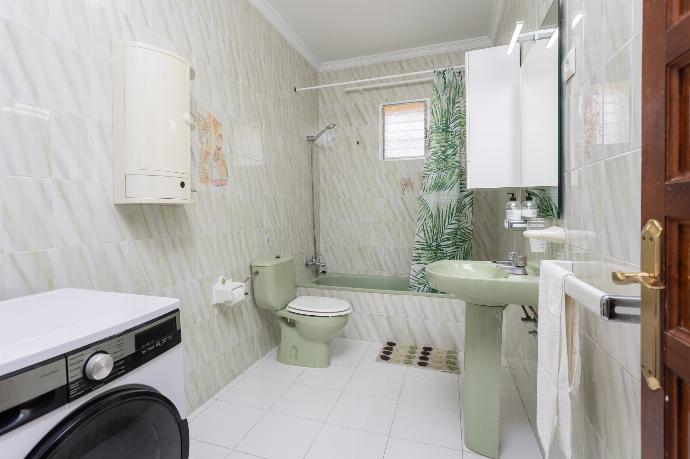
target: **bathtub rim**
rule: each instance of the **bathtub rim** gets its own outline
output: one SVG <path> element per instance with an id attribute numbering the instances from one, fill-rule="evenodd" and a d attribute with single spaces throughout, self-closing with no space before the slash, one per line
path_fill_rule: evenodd
<path id="1" fill-rule="evenodd" d="M 392 278 L 403 278 L 400 276 L 395 276 L 373 275 L 346 273 L 328 272 L 327 274 L 321 275 L 310 281 L 303 282 L 297 284 L 297 288 L 309 288 L 325 290 L 356 291 L 354 292 L 370 293 L 419 296 L 443 298 L 455 299 L 459 299 L 459 297 L 455 295 L 444 293 L 431 293 L 407 291 L 364 288 L 323 285 L 313 282 L 322 277 L 333 276 L 338 276 L 351 277 L 356 276 L 369 277 Z"/>

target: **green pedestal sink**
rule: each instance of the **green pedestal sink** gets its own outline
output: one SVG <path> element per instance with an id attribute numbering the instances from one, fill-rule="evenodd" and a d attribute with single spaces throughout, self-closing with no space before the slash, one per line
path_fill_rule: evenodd
<path id="1" fill-rule="evenodd" d="M 468 261 L 444 260 L 429 264 L 426 268 L 426 276 L 431 286 L 440 291 L 458 296 L 466 302 L 464 363 L 463 417 L 464 421 L 464 443 L 471 450 L 492 458 L 498 458 L 499 451 L 500 419 L 502 318 L 505 306 L 511 304 L 536 305 L 538 300 L 538 274 L 529 267 L 527 276 L 512 275 L 488 261 Z"/>

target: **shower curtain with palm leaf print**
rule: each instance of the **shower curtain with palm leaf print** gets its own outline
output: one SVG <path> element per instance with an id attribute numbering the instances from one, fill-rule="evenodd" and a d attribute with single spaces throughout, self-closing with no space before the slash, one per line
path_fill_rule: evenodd
<path id="1" fill-rule="evenodd" d="M 466 187 L 465 96 L 465 71 L 449 69 L 434 72 L 433 93 L 431 111 L 431 121 L 427 136 L 426 154 L 420 194 L 418 198 L 419 210 L 416 222 L 416 231 L 413 249 L 410 279 L 410 291 L 425 292 L 437 292 L 428 283 L 425 273 L 426 264 L 445 259 L 470 259 L 472 248 L 472 217 L 473 195 Z"/>

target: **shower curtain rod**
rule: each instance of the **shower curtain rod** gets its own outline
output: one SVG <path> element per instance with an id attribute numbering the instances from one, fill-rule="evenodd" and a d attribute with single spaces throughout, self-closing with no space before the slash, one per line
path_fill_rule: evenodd
<path id="1" fill-rule="evenodd" d="M 425 77 L 423 78 L 405 80 L 390 82 L 380 83 L 369 85 L 359 86 L 355 86 L 344 89 L 346 93 L 356 92 L 360 92 L 377 89 L 381 89 L 390 87 L 408 85 L 416 84 L 433 82 L 434 79 L 431 77 Z"/>
<path id="2" fill-rule="evenodd" d="M 294 92 L 300 92 L 319 89 L 335 87 L 383 80 L 388 79 L 400 78 L 410 76 L 420 75 L 437 71 L 446 69 L 444 68 L 436 68 L 434 69 L 430 69 L 419 71 L 377 77 L 355 80 L 331 83 L 326 84 L 300 88 L 294 87 Z M 464 65 L 450 67 L 456 69 L 464 68 Z"/>

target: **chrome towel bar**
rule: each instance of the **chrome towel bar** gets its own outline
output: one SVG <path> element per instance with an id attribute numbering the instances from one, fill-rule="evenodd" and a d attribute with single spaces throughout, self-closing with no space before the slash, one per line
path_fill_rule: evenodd
<path id="1" fill-rule="evenodd" d="M 616 295 L 610 295 L 587 283 L 578 278 L 574 274 L 565 278 L 564 285 L 565 293 L 576 302 L 605 320 L 613 322 L 639 323 L 640 319 L 640 297 Z M 572 262 L 556 260 L 554 261 L 544 261 L 541 263 L 546 263 L 553 262 L 572 272 Z"/>
<path id="2" fill-rule="evenodd" d="M 610 321 L 634 323 L 640 323 L 640 315 L 641 297 L 609 295 L 603 295 L 600 301 L 600 310 L 602 318 Z"/>

